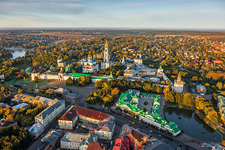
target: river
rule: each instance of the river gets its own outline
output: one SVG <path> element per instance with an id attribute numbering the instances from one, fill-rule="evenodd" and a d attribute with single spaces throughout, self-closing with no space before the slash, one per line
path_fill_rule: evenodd
<path id="1" fill-rule="evenodd" d="M 168 121 L 173 122 L 175 122 L 182 131 L 187 134 L 198 139 L 199 139 L 210 142 L 218 142 L 222 141 L 222 137 L 221 134 L 220 134 L 212 128 L 201 119 L 200 119 L 198 115 L 195 114 L 192 110 L 176 108 L 172 107 L 169 107 L 165 109 L 165 117 Z"/>

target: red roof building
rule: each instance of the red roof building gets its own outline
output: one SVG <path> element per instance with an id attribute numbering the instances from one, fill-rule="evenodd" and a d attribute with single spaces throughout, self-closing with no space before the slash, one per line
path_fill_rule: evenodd
<path id="1" fill-rule="evenodd" d="M 215 59 L 217 60 L 214 60 L 214 64 L 218 63 L 216 64 L 220 63 L 223 63 L 223 61 L 219 59 Z"/>
<path id="2" fill-rule="evenodd" d="M 87 150 L 106 150 L 106 148 L 102 145 L 99 144 L 99 142 L 93 142 L 89 144 Z"/>
<path id="3" fill-rule="evenodd" d="M 206 64 L 204 65 L 211 65 L 212 67 L 213 63 L 209 61 L 208 61 L 204 63 Z"/>
<path id="4" fill-rule="evenodd" d="M 106 139 L 107 140 L 111 140 L 114 131 L 115 125 L 115 118 L 105 113 L 104 113 L 90 109 L 85 108 L 77 106 L 71 106 L 69 110 L 58 120 L 59 127 L 62 129 L 73 129 L 78 119 L 79 123 L 77 123 L 83 127 L 87 128 L 91 131 L 95 132 L 98 136 L 99 134 L 98 138 Z M 93 124 L 98 126 L 94 127 L 93 127 Z"/>

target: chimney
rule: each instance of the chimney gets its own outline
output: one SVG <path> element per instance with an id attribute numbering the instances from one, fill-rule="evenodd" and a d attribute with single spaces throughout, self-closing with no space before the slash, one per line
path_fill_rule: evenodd
<path id="1" fill-rule="evenodd" d="M 51 132 L 49 132 L 49 137 L 51 137 Z"/>

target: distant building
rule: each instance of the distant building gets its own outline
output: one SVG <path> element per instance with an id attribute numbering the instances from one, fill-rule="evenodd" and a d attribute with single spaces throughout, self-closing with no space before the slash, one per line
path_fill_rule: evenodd
<path id="1" fill-rule="evenodd" d="M 184 82 L 181 80 L 181 76 L 180 71 L 177 78 L 178 79 L 174 81 L 174 89 L 173 87 L 174 92 L 181 93 L 183 93 Z"/>
<path id="2" fill-rule="evenodd" d="M 65 108 L 65 102 L 63 101 L 57 100 L 54 104 L 48 107 L 36 116 L 35 116 L 34 120 L 35 118 L 35 123 L 39 123 L 40 122 L 45 127 L 56 118 L 59 114 L 63 112 Z"/>
<path id="3" fill-rule="evenodd" d="M 207 90 L 205 86 L 200 84 L 196 86 L 196 89 L 197 93 L 201 94 L 202 95 L 206 94 Z"/>
<path id="4" fill-rule="evenodd" d="M 91 132 L 87 133 L 76 133 L 69 132 L 65 133 L 65 134 L 60 141 L 60 148 L 65 149 L 70 149 L 83 150 L 87 150 L 88 146 L 93 142 L 96 142 L 98 138 L 97 139 L 97 135 Z"/>
<path id="5" fill-rule="evenodd" d="M 48 146 L 47 150 L 53 150 L 57 144 L 63 136 L 63 131 L 61 130 L 52 129 L 40 140 L 43 142 L 45 142 L 49 143 L 49 148 Z"/>
<path id="6" fill-rule="evenodd" d="M 29 130 L 28 130 L 31 136 L 35 139 L 44 131 L 44 126 L 40 123 L 34 123 Z"/>
<path id="7" fill-rule="evenodd" d="M 140 57 L 142 57 L 140 53 L 139 58 L 138 60 L 138 57 L 135 57 L 134 59 L 134 63 L 141 65 L 142 65 L 142 58 Z"/>
<path id="8" fill-rule="evenodd" d="M 215 64 L 219 64 L 223 63 L 223 61 L 219 59 L 217 59 L 213 61 L 215 66 Z"/>

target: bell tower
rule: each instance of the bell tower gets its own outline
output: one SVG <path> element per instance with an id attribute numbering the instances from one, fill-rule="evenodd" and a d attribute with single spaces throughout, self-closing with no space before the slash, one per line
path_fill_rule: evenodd
<path id="1" fill-rule="evenodd" d="M 104 57 L 103 61 L 105 62 L 109 62 L 109 57 L 108 44 L 106 40 L 104 51 Z"/>

